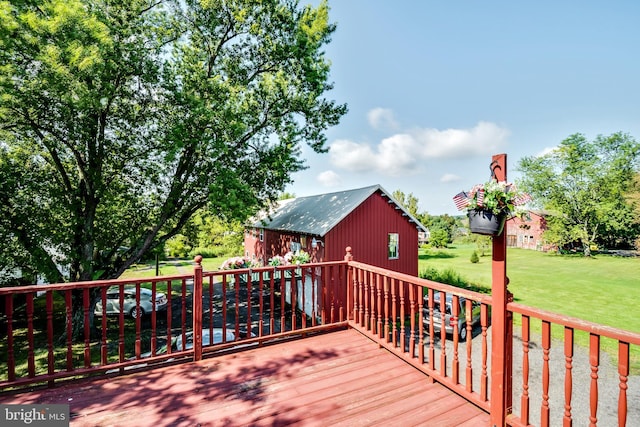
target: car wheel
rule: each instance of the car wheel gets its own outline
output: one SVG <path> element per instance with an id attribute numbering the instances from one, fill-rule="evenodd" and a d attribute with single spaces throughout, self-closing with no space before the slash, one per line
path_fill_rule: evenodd
<path id="1" fill-rule="evenodd" d="M 461 341 L 466 341 L 467 335 L 467 329 L 466 324 L 463 324 L 460 329 L 459 332 L 459 336 Z"/>
<path id="2" fill-rule="evenodd" d="M 136 307 L 133 307 L 130 312 L 130 316 L 135 319 L 139 317 L 141 317 L 145 315 L 144 311 L 142 307 L 139 307 L 137 310 Z"/>

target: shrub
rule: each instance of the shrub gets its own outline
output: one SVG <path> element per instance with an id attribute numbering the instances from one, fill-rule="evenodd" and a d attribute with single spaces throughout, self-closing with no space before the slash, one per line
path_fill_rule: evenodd
<path id="1" fill-rule="evenodd" d="M 419 273 L 419 277 L 425 279 L 466 289 L 482 293 L 490 293 L 490 289 L 470 282 L 465 279 L 453 269 L 449 268 L 443 271 L 438 270 L 432 267 L 429 267 Z"/>
<path id="2" fill-rule="evenodd" d="M 468 284 L 456 271 L 450 268 L 442 271 L 430 267 L 420 272 L 419 277 L 438 282 L 455 286 L 460 287 L 466 288 Z"/>
<path id="3" fill-rule="evenodd" d="M 225 253 L 224 248 L 218 247 L 196 247 L 189 252 L 189 258 L 193 258 L 197 255 L 201 255 L 205 258 L 214 258 L 228 256 L 233 255 L 231 254 Z"/>
<path id="4" fill-rule="evenodd" d="M 477 252 L 475 251 L 473 251 L 470 258 L 470 262 L 475 264 L 479 262 L 479 258 Z"/>

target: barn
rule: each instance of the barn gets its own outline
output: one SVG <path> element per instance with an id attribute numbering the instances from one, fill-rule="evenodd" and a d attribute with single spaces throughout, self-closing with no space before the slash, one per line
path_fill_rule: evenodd
<path id="1" fill-rule="evenodd" d="M 350 246 L 355 260 L 412 275 L 418 275 L 418 233 L 429 231 L 387 192 L 379 184 L 363 188 L 284 200 L 279 203 L 271 212 L 253 220 L 247 227 L 244 241 L 245 255 L 266 265 L 269 259 L 277 255 L 303 250 L 310 254 L 312 262 L 336 261 L 344 259 L 346 246 Z"/>
<path id="2" fill-rule="evenodd" d="M 507 246 L 528 249 L 547 251 L 551 248 L 545 244 L 542 236 L 547 227 L 546 224 L 546 213 L 530 211 L 527 214 L 528 218 L 525 219 L 515 216 L 507 220 L 506 224 L 507 240 Z"/>

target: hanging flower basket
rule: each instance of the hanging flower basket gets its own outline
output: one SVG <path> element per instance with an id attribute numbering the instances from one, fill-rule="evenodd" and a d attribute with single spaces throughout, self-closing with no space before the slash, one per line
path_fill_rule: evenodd
<path id="1" fill-rule="evenodd" d="M 494 236 L 498 236 L 502 233 L 506 219 L 506 214 L 502 212 L 498 214 L 495 214 L 488 210 L 478 209 L 468 210 L 469 226 L 472 233 Z"/>
<path id="2" fill-rule="evenodd" d="M 461 192 L 454 196 L 454 202 L 458 210 L 466 210 L 469 220 L 469 227 L 472 233 L 494 236 L 499 236 L 502 232 L 507 217 L 512 215 L 519 216 L 527 215 L 523 205 L 530 201 L 531 197 L 526 193 L 519 191 L 513 183 L 491 181 L 475 186 L 468 192 Z"/>

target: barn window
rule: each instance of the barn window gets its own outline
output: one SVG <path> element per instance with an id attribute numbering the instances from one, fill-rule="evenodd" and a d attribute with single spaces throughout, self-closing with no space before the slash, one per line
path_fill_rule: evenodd
<path id="1" fill-rule="evenodd" d="M 262 242 L 264 241 L 264 229 L 261 228 L 259 231 L 259 241 Z"/>
<path id="2" fill-rule="evenodd" d="M 397 233 L 389 233 L 388 236 L 388 258 L 391 259 L 398 259 L 399 257 L 399 234 Z"/>

